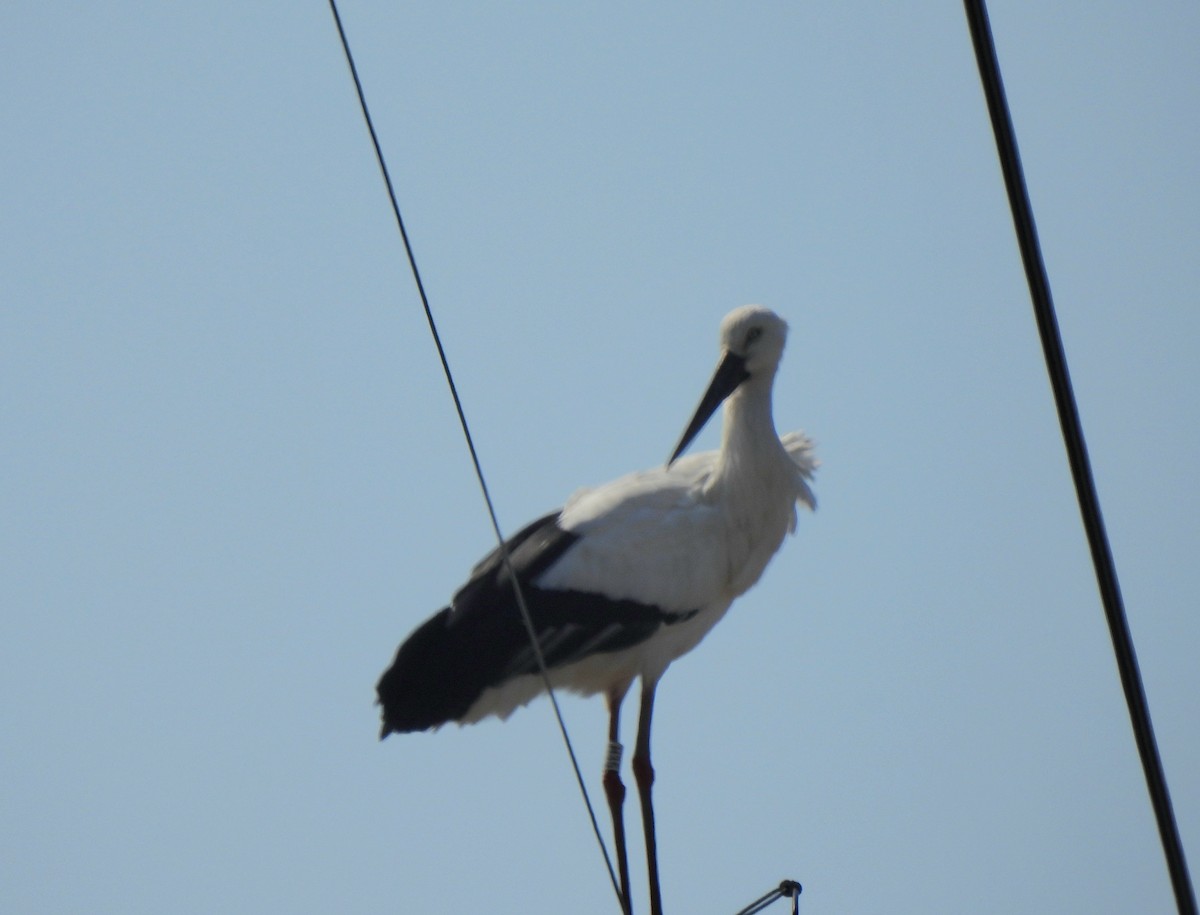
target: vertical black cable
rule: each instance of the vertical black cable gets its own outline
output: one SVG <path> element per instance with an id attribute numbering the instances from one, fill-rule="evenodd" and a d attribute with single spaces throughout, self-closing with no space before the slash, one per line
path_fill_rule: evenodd
<path id="1" fill-rule="evenodd" d="M 1032 301 L 1077 496 L 1128 709 L 1180 915 L 1197 915 L 1196 902 L 1153 730 L 1150 715 L 1088 457 L 1020 159 L 984 0 L 964 0 L 965 8 Z"/>

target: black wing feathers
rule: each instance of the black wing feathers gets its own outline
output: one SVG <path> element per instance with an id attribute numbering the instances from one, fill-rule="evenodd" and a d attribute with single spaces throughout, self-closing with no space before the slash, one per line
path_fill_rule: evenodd
<path id="1" fill-rule="evenodd" d="M 538 673 L 537 663 L 499 547 L 476 565 L 468 582 L 456 594 L 452 603 L 423 624 L 400 646 L 393 663 L 376 685 L 383 719 L 382 734 L 428 729 L 463 717 L 486 689 L 519 675 Z M 663 624 L 680 619 L 653 606 L 578 591 L 542 590 L 532 583 L 579 540 L 579 535 L 558 528 L 556 511 L 528 525 L 506 542 L 512 566 L 520 584 L 548 668 L 560 667 L 595 653 L 623 649 L 646 639 Z"/>

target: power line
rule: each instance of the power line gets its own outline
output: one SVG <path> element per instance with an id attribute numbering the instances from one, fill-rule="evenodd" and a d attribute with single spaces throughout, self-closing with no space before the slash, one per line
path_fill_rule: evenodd
<path id="1" fill-rule="evenodd" d="M 1128 709 L 1177 904 L 1180 915 L 1197 915 L 1196 903 L 1158 749 L 1111 552 L 1071 383 L 1025 180 L 984 0 L 963 0 L 1004 177 L 1010 206 L 1077 496 Z"/>
<path id="2" fill-rule="evenodd" d="M 465 414 L 438 331 L 404 223 L 390 175 L 365 97 L 361 82 L 335 0 L 329 0 L 330 6 L 385 185 L 431 334 L 436 347 L 498 544 L 504 567 L 512 583 L 516 599 L 546 691 L 549 696 L 563 741 L 597 841 L 619 904 L 623 907 L 621 891 L 557 700 L 519 581 L 512 567 L 506 542 L 502 534 Z"/>

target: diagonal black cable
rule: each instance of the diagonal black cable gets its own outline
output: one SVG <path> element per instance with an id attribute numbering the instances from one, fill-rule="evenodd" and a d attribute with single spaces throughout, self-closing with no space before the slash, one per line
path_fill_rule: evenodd
<path id="1" fill-rule="evenodd" d="M 1081 512 L 1134 733 L 1180 915 L 1196 915 L 1197 906 L 1151 722 L 1150 715 L 1092 474 L 1027 190 L 984 0 L 963 0 L 998 151 L 1023 262 Z"/>
<path id="2" fill-rule="evenodd" d="M 620 905 L 624 908 L 623 899 L 616 875 L 605 843 L 551 682 L 543 653 L 532 624 L 532 620 L 517 577 L 512 568 L 507 546 L 503 536 L 448 361 L 436 325 L 405 226 L 391 179 L 335 0 L 328 0 L 382 176 L 433 340 L 436 347 L 498 544 L 505 568 L 512 582 L 515 595 L 544 686 L 548 694 L 567 753 L 614 891 Z"/>
<path id="3" fill-rule="evenodd" d="M 752 902 L 735 915 L 755 915 L 763 911 L 776 901 L 786 898 L 792 900 L 792 911 L 794 915 L 798 912 L 798 903 L 802 888 L 798 882 L 785 879 L 780 885 Z"/>

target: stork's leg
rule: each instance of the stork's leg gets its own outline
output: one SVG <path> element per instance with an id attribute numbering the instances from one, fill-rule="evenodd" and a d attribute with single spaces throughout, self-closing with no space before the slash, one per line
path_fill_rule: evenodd
<path id="1" fill-rule="evenodd" d="M 662 915 L 662 904 L 658 870 L 654 817 L 651 793 L 654 775 L 650 754 L 650 730 L 656 682 L 643 681 L 639 726 L 632 766 L 639 789 L 645 838 L 650 895 L 650 915 Z"/>
<path id="2" fill-rule="evenodd" d="M 603 779 L 603 783 L 612 818 L 614 843 L 618 866 L 622 907 L 624 915 L 632 915 L 629 872 L 623 814 L 623 805 L 626 791 L 619 774 L 622 749 L 619 739 L 619 713 L 621 703 L 630 684 L 626 683 L 609 691 L 607 699 L 610 716 L 609 740 Z"/>

